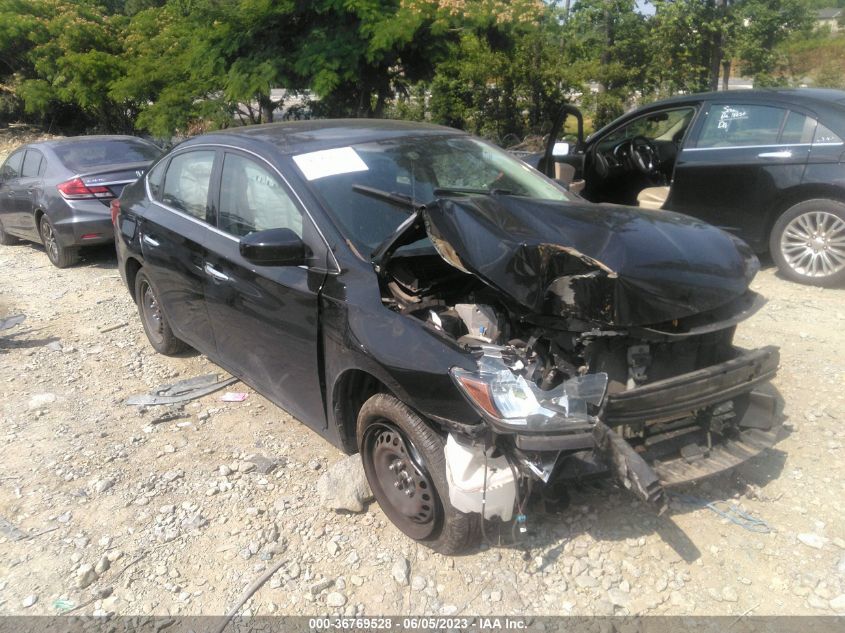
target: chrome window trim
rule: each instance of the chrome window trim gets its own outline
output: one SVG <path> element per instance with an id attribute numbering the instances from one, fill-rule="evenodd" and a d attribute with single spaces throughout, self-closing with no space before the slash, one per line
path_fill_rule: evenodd
<path id="1" fill-rule="evenodd" d="M 684 148 L 683 151 L 691 152 L 696 151 L 709 151 L 720 150 L 743 149 L 756 149 L 773 148 L 796 147 L 810 147 L 833 146 L 840 146 L 845 145 L 845 142 L 834 142 L 830 143 L 793 143 L 779 144 L 757 145 L 735 145 L 715 147 L 700 147 Z"/>
<path id="2" fill-rule="evenodd" d="M 336 274 L 340 272 L 341 268 L 325 236 L 319 226 L 294 188 L 283 174 L 269 161 L 255 152 L 236 146 L 220 144 L 202 143 L 183 148 L 172 153 L 167 157 L 170 161 L 173 156 L 199 148 L 224 149 L 231 149 L 251 155 L 263 162 L 279 177 L 290 192 L 303 213 L 308 217 L 321 239 L 335 266 L 335 270 L 326 270 L 330 274 Z M 149 199 L 160 206 L 200 225 L 209 228 L 216 233 L 238 243 L 240 239 L 206 222 L 163 203 L 153 197 L 150 190 L 148 181 L 149 169 L 144 176 L 145 190 Z M 310 268 L 320 273 L 323 269 L 315 266 Z M 298 267 L 308 269 L 307 265 Z"/>

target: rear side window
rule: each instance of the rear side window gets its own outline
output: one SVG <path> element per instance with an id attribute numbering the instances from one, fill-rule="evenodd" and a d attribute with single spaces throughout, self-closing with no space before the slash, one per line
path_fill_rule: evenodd
<path id="1" fill-rule="evenodd" d="M 215 155 L 215 150 L 201 150 L 184 152 L 175 156 L 170 160 L 164 179 L 161 196 L 161 202 L 203 221 L 207 220 L 208 195 L 211 176 Z"/>
<path id="2" fill-rule="evenodd" d="M 218 228 L 235 236 L 241 237 L 253 232 L 277 228 L 289 228 L 302 238 L 302 215 L 278 179 L 268 169 L 252 160 L 236 154 L 226 153 L 221 177 Z"/>
<path id="3" fill-rule="evenodd" d="M 43 157 L 40 152 L 33 150 L 28 150 L 23 162 L 21 174 L 22 177 L 35 177 L 40 174 Z"/>
<path id="4" fill-rule="evenodd" d="M 161 200 L 162 189 L 167 161 L 163 160 L 156 165 L 148 174 L 147 179 L 152 198 L 156 200 Z"/>
<path id="5" fill-rule="evenodd" d="M 838 135 L 822 124 L 818 124 L 813 141 L 814 144 L 839 144 L 843 142 L 841 138 Z"/>
<path id="6" fill-rule="evenodd" d="M 787 114 L 786 110 L 769 106 L 749 105 L 714 105 L 709 112 L 697 145 L 699 147 L 729 147 L 777 144 L 782 125 Z"/>
<path id="7" fill-rule="evenodd" d="M 21 150 L 12 154 L 5 162 L 0 173 L 4 179 L 16 178 L 20 176 L 22 163 L 24 156 L 24 151 Z"/>
<path id="8" fill-rule="evenodd" d="M 101 166 L 154 161 L 161 154 L 161 150 L 156 146 L 140 139 L 99 139 L 86 140 L 82 140 L 65 142 L 57 145 L 53 148 L 60 161 L 71 171 L 82 172 Z"/>
<path id="9" fill-rule="evenodd" d="M 812 142 L 816 128 L 816 120 L 800 113 L 792 111 L 787 118 L 781 136 L 781 144 L 808 144 Z"/>

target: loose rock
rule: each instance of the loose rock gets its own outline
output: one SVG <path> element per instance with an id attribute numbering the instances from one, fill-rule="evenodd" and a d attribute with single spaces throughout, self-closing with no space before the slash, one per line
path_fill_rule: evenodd
<path id="1" fill-rule="evenodd" d="M 358 455 L 352 455 L 337 462 L 327 469 L 317 482 L 317 491 L 322 505 L 327 508 L 335 510 L 346 510 L 354 512 L 362 512 L 365 508 L 364 504 L 373 498 L 371 490 L 366 478 L 361 460 Z"/>

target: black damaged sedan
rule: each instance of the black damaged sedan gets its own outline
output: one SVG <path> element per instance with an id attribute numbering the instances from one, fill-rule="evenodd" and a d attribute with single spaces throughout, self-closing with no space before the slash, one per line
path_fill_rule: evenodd
<path id="1" fill-rule="evenodd" d="M 355 120 L 302 122 L 250 127 L 193 138 L 170 151 L 112 205 L 120 268 L 152 346 L 167 355 L 193 346 L 348 453 L 360 452 L 367 477 L 383 511 L 405 534 L 443 553 L 456 553 L 475 544 L 481 520 L 523 521 L 529 493 L 554 500 L 571 480 L 612 475 L 642 500 L 662 506 L 666 488 L 721 472 L 757 455 L 776 442 L 780 424 L 777 398 L 765 388 L 778 366 L 777 348 L 743 350 L 732 345 L 735 326 L 764 303 L 748 286 L 759 264 L 745 243 L 704 223 L 676 213 L 583 203 L 536 171 L 481 140 L 452 129 L 411 123 Z"/>

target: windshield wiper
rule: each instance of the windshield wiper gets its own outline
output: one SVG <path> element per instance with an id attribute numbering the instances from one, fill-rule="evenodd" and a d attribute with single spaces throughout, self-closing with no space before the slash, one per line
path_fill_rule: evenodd
<path id="1" fill-rule="evenodd" d="M 398 207 L 410 210 L 413 213 L 424 207 L 412 198 L 406 195 L 382 190 L 360 185 L 352 185 L 353 191 L 372 198 L 383 201 Z"/>
<path id="2" fill-rule="evenodd" d="M 453 187 L 446 187 L 442 188 L 435 188 L 433 194 L 437 197 L 453 194 L 486 195 L 511 195 L 512 191 L 505 189 L 500 189 L 496 188 L 490 189 L 473 188 Z"/>

